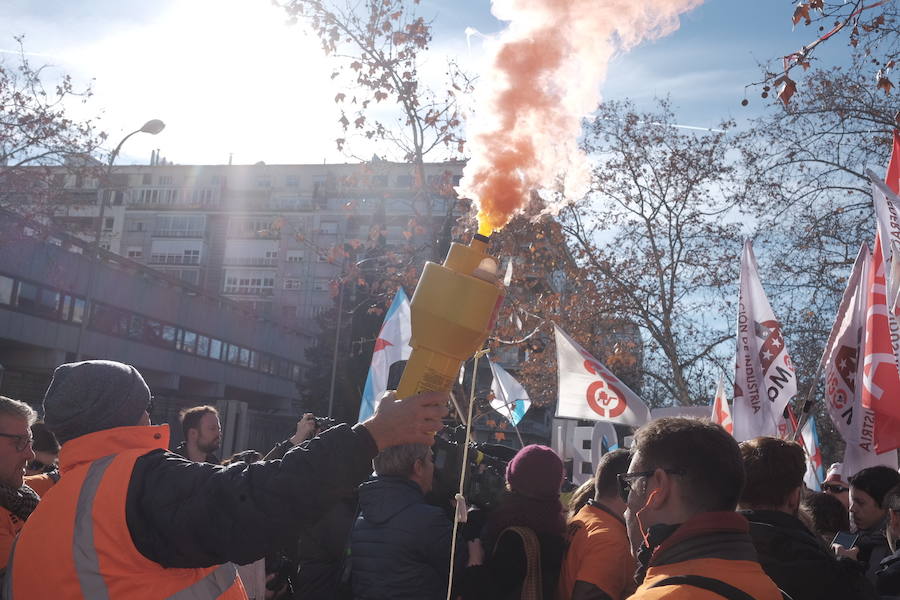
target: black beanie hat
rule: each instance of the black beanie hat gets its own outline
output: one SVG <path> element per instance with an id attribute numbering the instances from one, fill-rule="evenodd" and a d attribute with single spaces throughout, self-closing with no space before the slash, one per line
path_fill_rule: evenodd
<path id="1" fill-rule="evenodd" d="M 150 390 L 141 375 L 133 366 L 113 361 L 93 360 L 81 362 L 63 364 L 57 367 L 43 401 L 44 422 L 62 444 L 72 439 L 89 433 L 122 426 L 135 426 L 150 402 Z"/>

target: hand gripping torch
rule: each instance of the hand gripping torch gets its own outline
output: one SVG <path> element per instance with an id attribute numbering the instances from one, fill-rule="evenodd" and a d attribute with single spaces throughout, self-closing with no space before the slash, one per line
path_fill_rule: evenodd
<path id="1" fill-rule="evenodd" d="M 411 353 L 397 389 L 397 397 L 402 398 L 428 391 L 450 391 L 463 362 L 475 354 L 482 346 L 494 324 L 505 295 L 503 287 L 497 280 L 498 265 L 496 260 L 487 254 L 489 237 L 477 233 L 469 246 L 453 242 L 443 265 L 427 261 L 411 301 Z"/>

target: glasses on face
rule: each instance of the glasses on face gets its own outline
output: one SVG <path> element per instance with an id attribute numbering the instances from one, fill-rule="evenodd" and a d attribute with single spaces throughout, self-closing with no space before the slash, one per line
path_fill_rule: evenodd
<path id="1" fill-rule="evenodd" d="M 836 494 L 844 493 L 849 491 L 850 488 L 836 484 L 827 484 L 822 484 L 821 488 L 825 492 Z"/>
<path id="2" fill-rule="evenodd" d="M 632 488 L 633 482 L 643 477 L 648 477 L 654 474 L 655 470 L 627 473 L 622 473 L 617 475 L 620 496 L 623 502 L 627 502 Z M 684 475 L 685 471 L 681 469 L 662 469 L 664 472 L 675 475 Z"/>
<path id="3" fill-rule="evenodd" d="M 25 450 L 26 448 L 31 446 L 33 439 L 30 435 L 19 435 L 3 433 L 0 433 L 0 437 L 4 437 L 16 440 L 15 441 L 14 444 L 16 451 L 21 452 Z"/>

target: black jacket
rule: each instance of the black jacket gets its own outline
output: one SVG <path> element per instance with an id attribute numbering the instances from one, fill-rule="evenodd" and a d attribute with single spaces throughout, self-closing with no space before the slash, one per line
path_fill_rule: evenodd
<path id="1" fill-rule="evenodd" d="M 408 599 L 413 600 L 444 600 L 446 596 L 452 533 L 452 524 L 441 509 L 426 503 L 423 493 L 417 484 L 405 478 L 393 477 L 377 477 L 359 487 L 360 515 L 351 534 L 351 578 L 354 598 L 360 600 Z"/>
<path id="2" fill-rule="evenodd" d="M 521 597 L 527 569 L 527 557 L 524 545 L 520 536 L 510 531 L 501 535 L 493 549 L 486 549 L 486 564 L 468 567 L 462 572 L 460 586 L 463 600 L 516 600 Z M 544 600 L 549 600 L 555 597 L 565 551 L 565 539 L 561 536 L 546 534 L 537 534 L 540 550 L 540 560 L 543 594 Z"/>
<path id="3" fill-rule="evenodd" d="M 356 486 L 371 473 L 371 461 L 377 453 L 377 445 L 363 426 L 349 427 L 344 425 L 330 429 L 304 447 L 293 448 L 282 460 L 250 464 L 236 463 L 227 467 L 188 461 L 178 455 L 161 450 L 151 452 L 136 461 L 129 483 L 126 501 L 126 521 L 136 548 L 146 558 L 170 568 L 206 567 L 227 562 L 246 564 L 264 557 L 267 553 L 295 543 L 302 528 L 310 527 L 338 501 L 352 494 Z"/>
<path id="4" fill-rule="evenodd" d="M 190 460 L 190 458 L 188 455 L 188 451 L 186 446 L 186 442 L 182 442 L 172 451 L 176 454 Z M 204 462 L 217 465 L 221 464 L 222 461 L 213 453 L 208 453 L 205 458 Z"/>
<path id="5" fill-rule="evenodd" d="M 859 537 L 856 544 L 859 548 L 858 560 L 865 566 L 867 578 L 875 585 L 876 583 L 876 572 L 879 568 L 882 560 L 891 554 L 885 533 L 887 518 L 886 516 L 879 524 L 872 528 L 867 530 L 859 530 Z"/>
<path id="6" fill-rule="evenodd" d="M 876 573 L 878 593 L 883 596 L 900 596 L 900 549 L 899 549 L 881 561 L 879 569 Z"/>
<path id="7" fill-rule="evenodd" d="M 741 512 L 750 523 L 750 534 L 757 552 L 759 561 L 766 573 L 782 591 L 787 592 L 793 600 L 819 600 L 824 598 L 861 599 L 873 599 L 877 597 L 873 587 L 865 577 L 861 565 L 855 561 L 847 559 L 837 559 L 825 545 L 797 518 L 781 511 L 750 510 Z"/>

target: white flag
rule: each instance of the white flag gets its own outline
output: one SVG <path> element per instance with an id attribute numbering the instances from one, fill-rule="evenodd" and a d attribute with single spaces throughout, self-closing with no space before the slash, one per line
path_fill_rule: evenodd
<path id="1" fill-rule="evenodd" d="M 744 245 L 741 263 L 740 292 L 737 325 L 737 351 L 733 405 L 734 425 L 734 436 L 740 442 L 760 436 L 779 437 L 779 423 L 783 423 L 783 412 L 791 397 L 796 394 L 796 378 L 780 327 L 760 282 L 756 259 L 749 239 Z"/>
<path id="2" fill-rule="evenodd" d="M 734 427 L 730 408 L 725 394 L 724 377 L 720 377 L 718 382 L 716 394 L 713 403 L 711 421 L 721 426 L 730 434 L 734 435 Z"/>
<path id="3" fill-rule="evenodd" d="M 638 427 L 650 421 L 650 411 L 644 402 L 610 371 L 554 323 L 558 365 L 558 399 L 556 413 L 557 417 L 591 420 L 602 420 Z"/>
<path id="4" fill-rule="evenodd" d="M 843 460 L 843 472 L 846 478 L 867 467 L 881 465 L 897 468 L 897 452 L 876 453 L 874 441 L 875 414 L 862 404 L 863 361 L 859 358 L 864 354 L 867 311 L 867 285 L 873 260 L 868 248 L 864 243 L 858 254 L 840 304 L 835 322 L 822 359 L 825 384 L 825 405 L 831 419 L 846 445 Z"/>
<path id="5" fill-rule="evenodd" d="M 491 407 L 509 421 L 515 428 L 521 420 L 532 404 L 529 397 L 523 386 L 498 364 L 493 361 L 489 361 L 493 377 L 491 388 L 494 396 L 490 403 Z"/>
<path id="6" fill-rule="evenodd" d="M 411 351 L 409 344 L 411 336 L 410 301 L 401 287 L 395 295 L 391 305 L 385 316 L 381 330 L 375 342 L 372 360 L 363 393 L 358 421 L 362 422 L 374 413 L 377 406 L 377 402 L 386 390 L 391 365 L 409 358 Z"/>
<path id="7" fill-rule="evenodd" d="M 870 170 L 866 170 L 872 185 L 873 202 L 877 219 L 877 229 L 881 235 L 882 247 L 888 290 L 887 297 L 888 307 L 896 313 L 898 296 L 900 292 L 900 198 Z"/>

